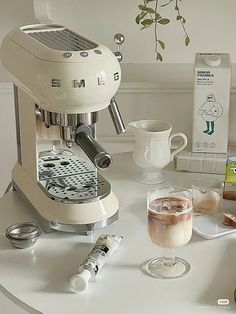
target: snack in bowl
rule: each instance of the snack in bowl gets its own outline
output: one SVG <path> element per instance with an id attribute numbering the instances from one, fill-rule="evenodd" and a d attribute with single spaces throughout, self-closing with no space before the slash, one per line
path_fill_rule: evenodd
<path id="1" fill-rule="evenodd" d="M 232 227 L 236 228 L 236 213 L 223 213 L 224 217 L 224 221 L 223 224 L 228 226 L 232 226 Z"/>

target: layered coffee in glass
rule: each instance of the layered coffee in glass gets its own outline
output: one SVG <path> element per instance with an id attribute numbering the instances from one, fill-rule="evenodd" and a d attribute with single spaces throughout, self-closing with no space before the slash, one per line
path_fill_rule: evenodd
<path id="1" fill-rule="evenodd" d="M 175 256 L 174 252 L 175 248 L 185 246 L 190 241 L 192 234 L 192 195 L 190 191 L 181 187 L 170 186 L 152 190 L 148 193 L 147 200 L 148 231 L 151 241 L 156 245 L 163 248 L 163 256 L 154 258 L 147 263 L 146 270 L 151 276 L 159 278 L 175 278 L 180 277 L 187 273 L 190 269 L 189 263 L 183 259 Z"/>

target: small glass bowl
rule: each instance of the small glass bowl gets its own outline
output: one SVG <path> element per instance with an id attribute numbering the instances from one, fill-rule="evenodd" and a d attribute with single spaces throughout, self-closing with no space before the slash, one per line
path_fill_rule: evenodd
<path id="1" fill-rule="evenodd" d="M 33 222 L 24 222 L 22 223 L 17 223 L 12 225 L 7 228 L 5 234 L 6 236 L 14 247 L 21 248 L 25 248 L 30 247 L 36 243 L 41 233 L 40 229 L 37 223 Z"/>

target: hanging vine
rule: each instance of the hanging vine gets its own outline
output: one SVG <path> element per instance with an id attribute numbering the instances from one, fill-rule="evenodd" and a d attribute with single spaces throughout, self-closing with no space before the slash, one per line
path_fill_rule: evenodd
<path id="1" fill-rule="evenodd" d="M 187 47 L 190 43 L 190 38 L 188 33 L 186 29 L 186 18 L 182 16 L 181 8 L 181 4 L 182 0 L 170 0 L 167 2 L 161 4 L 161 0 L 143 0 L 143 4 L 140 4 L 138 7 L 140 11 L 138 15 L 137 15 L 135 19 L 136 23 L 142 26 L 141 29 L 142 30 L 146 29 L 154 25 L 155 48 L 156 60 L 159 61 L 163 61 L 162 52 L 165 49 L 166 45 L 163 39 L 160 39 L 158 31 L 160 25 L 166 25 L 170 23 L 170 19 L 166 18 L 161 15 L 161 8 L 169 6 L 175 10 L 176 14 L 176 19 L 181 25 L 182 29 L 184 33 L 184 42 Z"/>

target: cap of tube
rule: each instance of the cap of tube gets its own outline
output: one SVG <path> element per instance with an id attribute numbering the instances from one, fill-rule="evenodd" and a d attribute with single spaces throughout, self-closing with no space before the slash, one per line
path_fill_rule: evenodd
<path id="1" fill-rule="evenodd" d="M 88 286 L 88 282 L 91 277 L 91 273 L 86 269 L 83 269 L 81 272 L 76 274 L 72 276 L 70 281 L 72 289 L 76 292 L 84 291 L 86 290 Z"/>
<path id="2" fill-rule="evenodd" d="M 220 65 L 221 61 L 221 57 L 217 55 L 209 55 L 211 56 L 207 56 L 205 59 L 205 61 L 206 65 L 211 66 L 216 66 Z"/>

